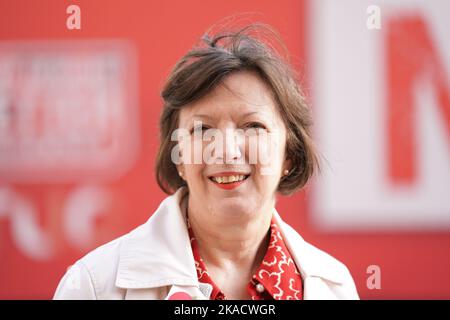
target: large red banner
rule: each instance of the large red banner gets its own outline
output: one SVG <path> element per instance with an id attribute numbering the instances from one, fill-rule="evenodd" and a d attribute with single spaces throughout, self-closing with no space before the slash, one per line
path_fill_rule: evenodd
<path id="1" fill-rule="evenodd" d="M 0 298 L 51 298 L 60 279 L 70 265 L 92 249 L 125 233 L 147 220 L 165 195 L 157 186 L 153 170 L 158 143 L 158 122 L 162 104 L 159 94 L 163 81 L 177 60 L 192 47 L 209 27 L 227 16 L 240 14 L 240 20 L 261 21 L 270 24 L 280 32 L 291 54 L 293 65 L 302 76 L 311 101 L 317 101 L 310 89 L 314 80 L 313 29 L 321 30 L 312 11 L 312 3 L 298 0 L 202 1 L 97 1 L 19 0 L 0 3 Z M 419 230 L 349 227 L 341 230 L 326 228 L 316 221 L 312 197 L 320 198 L 321 189 L 313 186 L 289 198 L 280 198 L 277 211 L 307 240 L 344 262 L 350 269 L 362 298 L 449 298 L 450 234 L 446 228 Z M 448 60 L 437 55 L 442 50 L 442 40 L 426 33 L 427 15 L 423 20 L 382 20 L 382 32 L 392 51 L 374 53 L 392 72 L 386 79 L 392 94 L 388 105 L 378 106 L 389 111 L 385 132 L 390 132 L 389 171 L 393 180 L 410 180 L 415 176 L 412 145 L 414 136 L 405 142 L 394 124 L 404 120 L 405 131 L 412 131 L 410 104 L 400 105 L 396 101 L 408 98 L 413 77 L 424 64 L 430 64 L 440 107 L 448 128 L 448 67 L 442 67 Z M 423 51 L 419 60 L 400 61 L 395 50 Z M 375 265 L 381 273 L 381 288 L 370 286 L 368 281 Z M 403 42 L 402 32 L 419 36 L 414 48 Z M 363 29 L 367 15 L 365 9 L 359 13 Z M 356 42 L 351 52 L 357 60 L 359 46 Z M 412 64 L 408 72 L 400 69 L 403 62 Z M 398 108 L 408 116 L 390 121 L 390 117 L 399 117 Z M 314 121 L 319 128 L 324 122 L 318 116 Z M 436 0 L 431 6 L 440 7 L 442 3 Z M 73 22 L 74 16 L 78 14 L 79 24 Z M 392 34 L 383 28 L 394 28 Z M 74 4 L 78 10 L 67 9 Z"/>

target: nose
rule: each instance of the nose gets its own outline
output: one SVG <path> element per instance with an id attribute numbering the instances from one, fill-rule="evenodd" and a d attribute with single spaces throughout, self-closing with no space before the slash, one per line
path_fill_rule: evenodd
<path id="1" fill-rule="evenodd" d="M 243 153 L 242 149 L 244 140 L 237 130 L 234 130 L 234 128 L 227 128 L 221 131 L 222 139 L 222 143 L 219 143 L 216 150 L 216 160 L 220 160 L 226 164 L 234 164 L 243 159 L 242 157 Z"/>

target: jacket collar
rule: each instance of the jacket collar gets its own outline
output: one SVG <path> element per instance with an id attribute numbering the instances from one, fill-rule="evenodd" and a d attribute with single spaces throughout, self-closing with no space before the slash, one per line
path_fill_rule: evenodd
<path id="1" fill-rule="evenodd" d="M 325 252 L 307 242 L 290 226 L 282 220 L 275 208 L 273 210 L 274 216 L 284 236 L 285 243 L 300 272 L 303 279 L 310 277 L 317 277 L 339 284 L 344 284 L 347 280 L 348 270 L 346 266 Z"/>
<path id="2" fill-rule="evenodd" d="M 123 288 L 147 288 L 171 285 L 198 286 L 194 259 L 191 251 L 190 240 L 188 235 L 184 208 L 185 202 L 180 201 L 186 196 L 187 189 L 181 188 L 172 195 L 163 200 L 158 208 L 148 221 L 125 236 L 120 249 L 119 263 L 116 281 L 116 286 Z"/>
<path id="3" fill-rule="evenodd" d="M 149 288 L 173 285 L 199 287 L 196 270 L 186 223 L 185 212 L 187 188 L 182 186 L 172 195 L 163 200 L 158 208 L 148 221 L 125 236 L 121 244 L 116 284 L 119 288 Z M 344 282 L 345 267 L 335 259 L 304 241 L 299 234 L 282 220 L 274 207 L 273 213 L 284 237 L 287 247 L 300 270 L 303 279 L 313 276 L 320 277 L 336 283 Z"/>

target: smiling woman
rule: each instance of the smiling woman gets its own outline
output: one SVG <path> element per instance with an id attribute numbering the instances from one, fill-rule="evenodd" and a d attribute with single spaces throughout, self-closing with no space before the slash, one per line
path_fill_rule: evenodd
<path id="1" fill-rule="evenodd" d="M 283 221 L 275 209 L 277 193 L 289 196 L 304 186 L 318 167 L 318 160 L 310 134 L 312 122 L 310 112 L 290 66 L 261 35 L 277 35 L 268 27 L 251 25 L 239 30 L 206 35 L 201 44 L 195 47 L 176 64 L 162 92 L 164 104 L 160 120 L 161 143 L 156 162 L 157 183 L 169 195 L 146 223 L 130 233 L 95 250 L 80 260 L 66 273 L 58 288 L 54 298 L 141 299 L 174 299 L 178 297 L 200 299 L 357 299 L 358 295 L 351 275 L 343 264 L 303 240 L 300 235 Z M 74 278 L 78 289 L 73 291 Z"/>

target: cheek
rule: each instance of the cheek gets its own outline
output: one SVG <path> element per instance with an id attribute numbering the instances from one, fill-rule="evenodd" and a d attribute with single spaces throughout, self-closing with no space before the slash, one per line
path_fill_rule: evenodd
<path id="1" fill-rule="evenodd" d="M 202 174 L 204 169 L 203 165 L 190 164 L 184 166 L 185 170 L 185 178 L 188 184 L 188 185 L 192 186 L 199 185 L 206 183 L 206 182 Z"/>
<path id="2" fill-rule="evenodd" d="M 202 151 L 204 148 L 204 144 L 202 147 L 202 141 L 198 141 L 193 139 L 188 139 L 190 140 L 181 141 L 179 145 L 180 152 L 181 156 L 181 161 L 186 165 L 197 164 L 201 164 L 202 162 Z"/>
<path id="3" fill-rule="evenodd" d="M 188 186 L 192 188 L 199 185 L 202 181 L 203 177 L 202 175 L 204 167 L 201 160 L 201 151 L 198 150 L 201 149 L 201 142 L 200 144 L 200 148 L 198 148 L 198 142 L 194 142 L 194 139 L 189 140 L 187 139 L 180 142 L 179 148 L 180 148 L 181 161 L 182 163 L 184 174 L 183 178 L 185 179 Z"/>
<path id="4" fill-rule="evenodd" d="M 246 151 L 250 164 L 255 165 L 263 176 L 270 175 L 277 175 L 284 156 L 284 142 L 282 136 L 272 135 L 265 135 L 260 136 L 250 137 L 249 138 L 246 144 Z"/>

